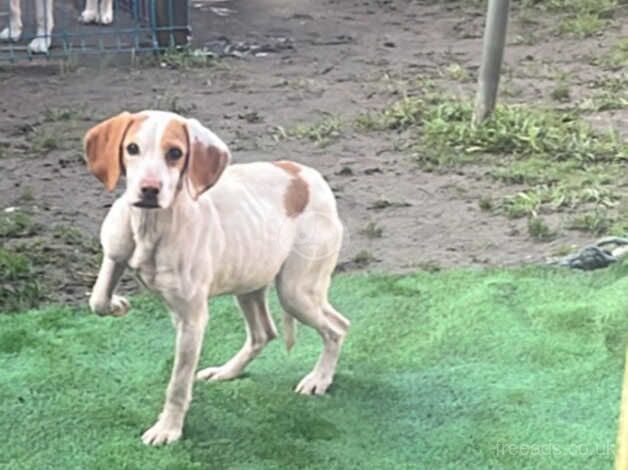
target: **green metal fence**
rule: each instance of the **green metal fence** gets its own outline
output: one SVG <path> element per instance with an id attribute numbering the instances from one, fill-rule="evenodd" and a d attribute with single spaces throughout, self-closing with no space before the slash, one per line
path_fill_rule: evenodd
<path id="1" fill-rule="evenodd" d="M 188 22 L 188 2 L 183 0 L 0 0 L 0 61 L 20 61 L 38 58 L 61 58 L 79 54 L 100 54 L 118 52 L 136 53 L 162 50 L 187 44 L 191 31 Z"/>

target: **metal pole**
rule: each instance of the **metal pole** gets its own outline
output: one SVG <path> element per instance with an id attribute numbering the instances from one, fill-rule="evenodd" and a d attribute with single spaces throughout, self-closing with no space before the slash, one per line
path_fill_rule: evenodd
<path id="1" fill-rule="evenodd" d="M 615 465 L 615 470 L 628 470 L 628 349 L 627 347 L 626 352 L 624 368 L 624 377 L 620 412 L 619 425 Z"/>
<path id="2" fill-rule="evenodd" d="M 487 16 L 483 40 L 482 62 L 479 75 L 478 92 L 476 98 L 475 109 L 473 118 L 474 122 L 479 123 L 488 117 L 493 111 L 495 106 L 505 43 L 510 0 L 489 0 Z"/>

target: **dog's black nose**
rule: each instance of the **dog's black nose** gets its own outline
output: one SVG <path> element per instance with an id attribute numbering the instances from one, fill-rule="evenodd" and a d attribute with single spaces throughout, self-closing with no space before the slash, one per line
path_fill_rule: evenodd
<path id="1" fill-rule="evenodd" d="M 160 190 L 159 186 L 151 185 L 143 185 L 141 188 L 141 192 L 139 200 L 134 205 L 138 207 L 149 208 L 155 208 L 159 207 L 158 200 L 158 195 Z"/>
<path id="2" fill-rule="evenodd" d="M 142 196 L 142 198 L 147 199 L 156 199 L 158 195 L 159 191 L 159 187 L 147 186 L 141 188 Z"/>

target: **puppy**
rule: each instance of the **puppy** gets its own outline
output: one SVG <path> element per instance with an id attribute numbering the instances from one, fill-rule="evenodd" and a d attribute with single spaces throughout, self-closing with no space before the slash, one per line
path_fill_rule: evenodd
<path id="1" fill-rule="evenodd" d="M 244 317 L 247 337 L 241 349 L 224 365 L 202 369 L 196 378 L 211 381 L 232 379 L 242 374 L 245 368 L 277 334 L 267 303 L 267 290 L 274 280 L 283 310 L 287 347 L 294 345 L 294 319 L 317 330 L 323 341 L 323 350 L 313 370 L 300 381 L 295 390 L 303 394 L 324 394 L 331 384 L 349 321 L 334 309 L 328 299 L 328 291 L 341 244 L 342 230 L 333 193 L 319 173 L 309 167 L 288 161 L 264 162 L 230 165 L 231 155 L 225 143 L 197 121 L 166 112 L 145 111 L 134 114 L 125 112 L 107 120 L 88 131 L 85 138 L 85 152 L 89 170 L 110 190 L 114 189 L 121 174 L 126 174 L 126 191 L 114 204 L 102 224 L 101 239 L 104 253 L 102 265 L 89 302 L 91 309 L 99 315 L 125 315 L 130 307 L 128 301 L 114 293 L 123 271 L 128 267 L 134 270 L 148 288 L 160 294 L 170 309 L 176 332 L 175 360 L 162 412 L 154 425 L 143 434 L 143 443 L 155 445 L 176 441 L 181 435 L 208 316 L 207 298 L 224 294 L 233 294 Z"/>

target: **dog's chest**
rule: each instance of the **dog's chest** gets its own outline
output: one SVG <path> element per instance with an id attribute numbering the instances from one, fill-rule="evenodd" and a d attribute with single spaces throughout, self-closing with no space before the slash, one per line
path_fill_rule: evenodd
<path id="1" fill-rule="evenodd" d="M 134 272 L 139 281 L 146 287 L 152 290 L 160 291 L 167 290 L 176 290 L 178 286 L 178 282 L 176 270 L 176 261 L 166 254 L 163 249 L 163 243 L 157 240 L 151 243 L 142 242 L 137 244 L 132 256 L 127 264 Z"/>

